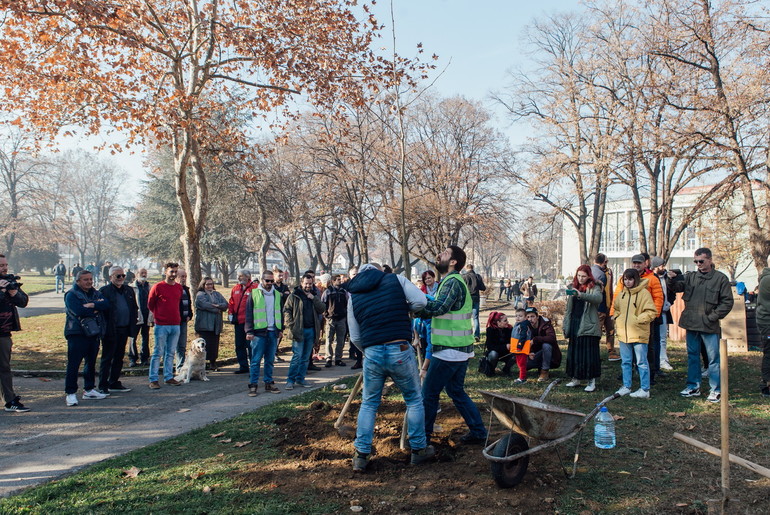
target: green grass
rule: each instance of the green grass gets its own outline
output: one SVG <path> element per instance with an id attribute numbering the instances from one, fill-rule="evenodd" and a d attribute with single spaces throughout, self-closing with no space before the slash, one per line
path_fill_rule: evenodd
<path id="1" fill-rule="evenodd" d="M 60 313 L 26 318 L 21 320 L 22 331 L 13 334 L 14 348 L 13 346 L 12 366 L 13 370 L 62 370 L 66 369 L 67 353 L 67 344 L 63 334 L 65 319 L 65 313 Z M 235 357 L 234 346 L 234 325 L 224 324 L 220 342 L 219 361 Z M 188 330 L 188 341 L 196 338 L 191 321 Z M 154 338 L 151 330 L 150 343 L 152 349 Z"/>
<path id="2" fill-rule="evenodd" d="M 98 464 L 60 480 L 28 490 L 17 496 L 0 500 L 0 513 L 52 513 L 71 514 L 94 513 L 268 513 L 272 514 L 295 513 L 323 514 L 341 510 L 341 504 L 317 499 L 309 492 L 297 492 L 287 495 L 268 486 L 245 488 L 237 480 L 243 465 L 257 465 L 280 457 L 273 440 L 278 427 L 274 422 L 278 417 L 289 417 L 299 412 L 301 407 L 315 400 L 337 401 L 340 395 L 327 388 L 264 407 L 255 412 L 199 429 L 168 441 L 162 442 Z M 227 445 L 211 437 L 211 433 L 224 432 L 233 441 Z M 136 478 L 127 478 L 123 472 L 133 466 L 142 470 Z M 248 446 L 235 449 L 233 442 L 251 440 Z"/>
<path id="3" fill-rule="evenodd" d="M 21 278 L 22 288 L 25 293 L 31 294 L 48 291 L 55 291 L 55 277 L 52 275 L 48 275 L 42 276 L 34 274 L 16 274 L 22 277 Z M 65 280 L 65 286 L 69 287 L 70 280 Z"/>
<path id="4" fill-rule="evenodd" d="M 267 482 L 244 481 L 246 472 L 276 460 L 287 460 L 276 444 L 277 439 L 295 430 L 294 423 L 278 426 L 275 419 L 300 415 L 313 400 L 321 400 L 338 406 L 341 395 L 326 388 L 270 405 L 228 421 L 217 423 L 181 436 L 89 467 L 78 473 L 0 501 L 0 513 L 121 513 L 142 512 L 167 513 L 328 513 L 349 511 L 345 500 L 324 498 L 318 485 L 308 483 L 304 491 L 288 492 Z M 578 473 L 572 481 L 564 478 L 557 453 L 548 450 L 532 456 L 525 482 L 514 491 L 499 492 L 500 497 L 511 494 L 553 498 L 553 503 L 543 506 L 543 511 L 568 514 L 593 513 L 703 513 L 708 500 L 720 498 L 718 459 L 672 438 L 676 431 L 719 447 L 719 406 L 701 399 L 683 399 L 677 394 L 684 385 L 684 349 L 678 342 L 669 345 L 669 356 L 677 369 L 655 386 L 650 401 L 622 398 L 609 403 L 610 413 L 624 418 L 617 421 L 618 446 L 612 450 L 599 450 L 592 445 L 592 424 L 583 433 Z M 765 466 L 770 465 L 770 444 L 767 438 L 770 404 L 758 395 L 759 354 L 730 355 L 731 452 Z M 769 480 L 734 465 L 731 470 L 731 492 L 737 503 L 730 506 L 742 513 L 766 513 Z M 619 364 L 604 362 L 598 391 L 588 394 L 579 389 L 556 387 L 546 401 L 559 406 L 585 412 L 618 387 Z M 546 385 L 535 381 L 533 371 L 527 384 L 514 388 L 510 378 L 481 376 L 474 359 L 466 379 L 466 388 L 482 410 L 486 424 L 490 417 L 477 390 L 493 390 L 528 398 L 538 398 Z M 386 475 L 370 478 L 382 499 L 399 498 L 410 478 L 408 468 L 400 476 Z M 570 466 L 577 439 L 572 439 L 558 449 L 565 466 Z M 251 440 L 252 444 L 239 449 L 209 436 L 223 431 L 232 441 Z M 488 476 L 456 479 L 473 482 L 486 489 L 493 480 Z M 135 479 L 126 478 L 122 471 L 134 466 L 143 470 Z M 394 387 L 387 398 L 397 402 L 401 397 Z M 492 428 L 495 436 L 505 432 L 497 421 Z M 432 466 L 438 476 L 441 472 L 441 463 Z M 444 398 L 447 416 L 453 412 Z M 344 382 L 352 386 L 353 377 Z"/>

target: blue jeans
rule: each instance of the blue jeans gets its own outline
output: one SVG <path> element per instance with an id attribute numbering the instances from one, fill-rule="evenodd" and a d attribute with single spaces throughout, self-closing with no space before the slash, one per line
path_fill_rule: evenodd
<path id="1" fill-rule="evenodd" d="M 95 373 L 96 359 L 99 348 L 99 337 L 89 338 L 83 335 L 70 335 L 66 336 L 67 344 L 67 361 L 65 381 L 65 394 L 75 394 L 78 389 L 78 373 L 81 362 L 86 361 L 83 368 L 84 384 L 84 390 L 88 391 L 95 387 Z M 10 402 L 10 399 L 5 401 Z"/>
<path id="2" fill-rule="evenodd" d="M 60 275 L 56 275 L 55 277 L 56 281 L 56 293 L 60 293 L 60 286 L 61 288 L 61 292 L 65 292 L 65 285 L 64 281 L 65 277 Z"/>
<path id="3" fill-rule="evenodd" d="M 452 400 L 457 411 L 461 414 L 470 430 L 471 437 L 483 438 L 487 437 L 487 431 L 483 423 L 479 410 L 464 390 L 464 381 L 469 361 L 456 362 L 444 361 L 434 356 L 430 361 L 429 367 L 423 383 L 422 392 L 424 400 L 425 416 L 425 432 L 428 436 L 432 434 L 441 391 L 445 389 L 447 393 Z"/>
<path id="4" fill-rule="evenodd" d="M 273 372 L 275 356 L 277 348 L 277 331 L 272 330 L 256 336 L 250 342 L 251 352 L 250 375 L 249 383 L 253 385 L 257 385 L 259 380 L 260 368 L 260 362 L 264 356 L 264 383 L 269 384 L 273 383 Z"/>
<path id="5" fill-rule="evenodd" d="M 691 389 L 698 388 L 701 382 L 700 353 L 701 341 L 705 345 L 708 357 L 708 375 L 711 391 L 720 392 L 720 365 L 719 342 L 719 335 L 714 333 L 708 333 L 686 330 L 686 345 L 688 357 L 687 388 Z"/>
<path id="6" fill-rule="evenodd" d="M 176 348 L 175 352 L 176 358 L 176 366 L 177 370 L 181 369 L 184 363 L 186 355 L 186 349 L 188 329 L 188 322 L 186 321 L 180 324 L 180 331 Z"/>
<path id="7" fill-rule="evenodd" d="M 632 362 L 635 355 L 640 378 L 640 383 L 642 390 L 650 391 L 650 370 L 647 358 L 648 348 L 648 344 L 638 343 L 626 343 L 621 341 L 620 344 L 621 365 L 623 382 L 623 386 L 631 389 L 633 368 Z"/>
<path id="8" fill-rule="evenodd" d="M 480 325 L 479 320 L 480 298 L 472 298 L 472 319 L 474 334 L 474 338 L 479 339 L 480 337 Z"/>
<path id="9" fill-rule="evenodd" d="M 422 395 L 420 391 L 419 374 L 414 352 L 410 346 L 405 350 L 400 350 L 401 345 L 408 345 L 407 341 L 364 347 L 363 385 L 362 402 L 359 410 L 356 439 L 354 445 L 359 453 L 370 454 L 376 415 L 380 403 L 385 380 L 390 376 L 401 392 L 407 407 L 406 413 L 410 448 L 414 451 L 425 448 L 427 444 L 425 432 L 425 414 Z"/>
<path id="10" fill-rule="evenodd" d="M 164 380 L 167 381 L 173 378 L 173 368 L 174 356 L 176 351 L 180 333 L 180 325 L 156 325 L 154 331 L 155 339 L 155 343 L 150 361 L 149 378 L 149 382 L 159 381 L 159 369 L 161 356 L 163 357 L 164 367 Z"/>
<path id="11" fill-rule="evenodd" d="M 303 328 L 303 341 L 298 341 L 294 340 L 292 343 L 292 350 L 293 354 L 290 363 L 287 379 L 287 384 L 304 384 L 305 376 L 307 372 L 308 362 L 313 348 L 315 336 L 315 332 L 314 328 Z"/>

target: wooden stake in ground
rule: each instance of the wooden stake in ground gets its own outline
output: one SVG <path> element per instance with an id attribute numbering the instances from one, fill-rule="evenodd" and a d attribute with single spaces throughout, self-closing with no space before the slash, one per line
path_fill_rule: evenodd
<path id="1" fill-rule="evenodd" d="M 721 465 L 722 487 L 722 511 L 724 514 L 730 495 L 730 469 L 729 448 L 729 415 L 728 411 L 729 389 L 727 339 L 720 339 L 720 345 L 719 349 L 720 357 L 720 385 L 721 397 L 720 410 L 721 432 Z"/>

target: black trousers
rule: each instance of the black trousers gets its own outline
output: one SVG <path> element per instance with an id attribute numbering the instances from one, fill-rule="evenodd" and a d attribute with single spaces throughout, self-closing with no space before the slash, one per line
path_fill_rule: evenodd
<path id="1" fill-rule="evenodd" d="M 114 337 L 105 337 L 102 341 L 102 353 L 100 362 L 99 385 L 99 390 L 106 390 L 115 385 L 119 380 L 122 371 L 127 342 L 129 335 L 129 327 L 116 327 Z"/>
<path id="2" fill-rule="evenodd" d="M 140 332 L 137 336 L 137 338 L 133 338 L 128 350 L 128 356 L 130 361 L 134 363 L 139 361 L 143 363 L 147 363 L 149 359 L 149 333 L 150 329 L 149 325 L 145 323 L 140 326 Z M 138 352 L 136 339 L 141 335 L 141 352 Z"/>

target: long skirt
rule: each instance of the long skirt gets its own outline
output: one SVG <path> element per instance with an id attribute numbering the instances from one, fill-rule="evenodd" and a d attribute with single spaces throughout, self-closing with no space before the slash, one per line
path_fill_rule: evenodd
<path id="1" fill-rule="evenodd" d="M 597 378 L 601 376 L 601 367 L 599 345 L 600 337 L 594 336 L 571 337 L 568 342 L 566 372 L 568 377 L 575 378 L 582 380 Z"/>

